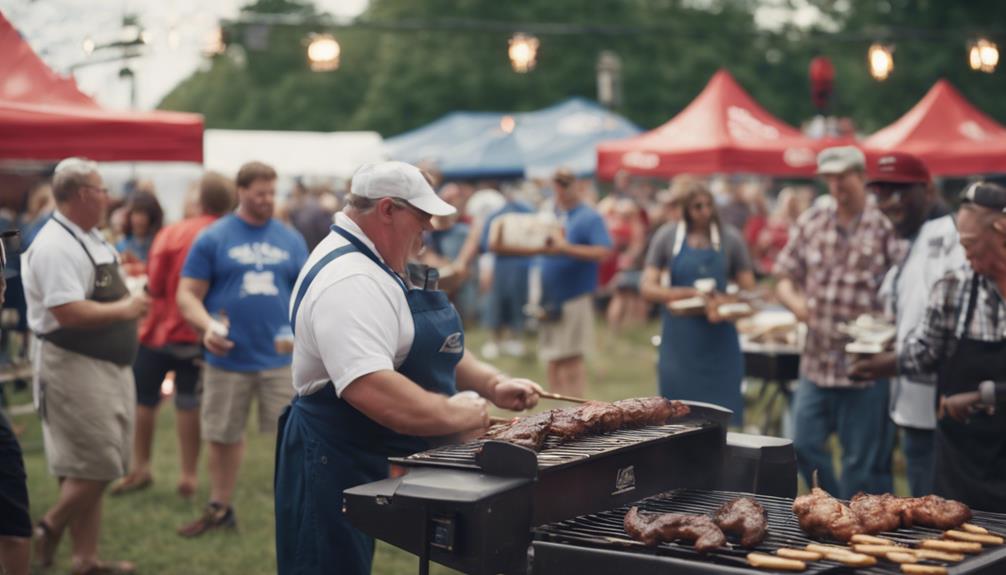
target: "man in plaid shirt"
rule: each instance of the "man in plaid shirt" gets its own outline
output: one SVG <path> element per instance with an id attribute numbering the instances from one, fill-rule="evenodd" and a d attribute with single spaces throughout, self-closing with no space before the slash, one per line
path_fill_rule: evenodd
<path id="1" fill-rule="evenodd" d="M 779 278 L 776 289 L 780 301 L 808 326 L 806 345 L 801 361 L 801 378 L 794 405 L 795 422 L 794 441 L 799 470 L 809 485 L 813 471 L 818 470 L 820 487 L 845 499 L 860 491 L 876 493 L 893 491 L 890 466 L 895 431 L 888 415 L 889 387 L 887 380 L 853 382 L 847 376 L 845 345 L 848 339 L 836 329 L 839 324 L 855 321 L 861 314 L 881 315 L 883 309 L 877 293 L 886 271 L 901 259 L 903 247 L 888 219 L 868 199 L 865 188 L 865 156 L 856 147 L 827 148 L 818 156 L 818 173 L 826 181 L 833 202 L 810 209 L 800 217 L 776 263 L 775 273 Z M 842 479 L 836 480 L 828 439 L 835 432 L 842 446 Z"/>

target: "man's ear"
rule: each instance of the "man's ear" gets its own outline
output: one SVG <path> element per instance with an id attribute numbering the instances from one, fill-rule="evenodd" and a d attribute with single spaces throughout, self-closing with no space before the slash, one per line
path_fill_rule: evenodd
<path id="1" fill-rule="evenodd" d="M 993 229 L 1002 234 L 1006 235 L 1006 217 L 1001 217 L 993 222 Z"/>

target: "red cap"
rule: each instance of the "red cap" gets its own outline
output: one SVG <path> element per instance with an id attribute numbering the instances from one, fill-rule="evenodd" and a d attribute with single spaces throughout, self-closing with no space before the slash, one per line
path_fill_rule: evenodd
<path id="1" fill-rule="evenodd" d="M 868 183 L 878 183 L 882 182 L 897 183 L 927 183 L 931 180 L 929 171 L 921 159 L 911 154 L 891 151 L 886 153 L 873 155 L 868 159 Z"/>

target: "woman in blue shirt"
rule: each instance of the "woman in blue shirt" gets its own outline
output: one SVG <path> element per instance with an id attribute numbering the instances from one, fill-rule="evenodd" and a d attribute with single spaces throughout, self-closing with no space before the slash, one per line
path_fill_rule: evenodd
<path id="1" fill-rule="evenodd" d="M 152 240 L 163 224 L 163 211 L 156 197 L 153 193 L 140 191 L 135 194 L 128 204 L 123 238 L 116 244 L 116 248 L 126 261 L 138 261 L 146 264 Z"/>

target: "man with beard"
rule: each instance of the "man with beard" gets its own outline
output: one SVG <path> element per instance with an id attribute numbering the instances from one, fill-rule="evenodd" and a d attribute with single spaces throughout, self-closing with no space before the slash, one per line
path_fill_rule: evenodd
<path id="1" fill-rule="evenodd" d="M 210 500 L 201 518 L 178 529 L 181 536 L 194 537 L 214 528 L 237 526 L 231 503 L 244 448 L 243 435 L 253 396 L 258 398 L 259 430 L 274 434 L 279 414 L 291 397 L 291 370 L 292 334 L 286 310 L 297 275 L 308 255 L 303 237 L 273 218 L 276 178 L 275 169 L 260 162 L 250 162 L 241 167 L 236 177 L 238 204 L 236 212 L 223 217 L 200 233 L 186 258 L 176 298 L 182 315 L 200 334 L 205 348 L 201 416 L 202 437 L 209 445 Z"/>
<path id="2" fill-rule="evenodd" d="M 388 455 L 403 455 L 429 448 L 429 437 L 481 431 L 488 425 L 487 400 L 504 409 L 520 410 L 535 406 L 541 389 L 531 381 L 506 377 L 465 350 L 461 320 L 444 292 L 437 289 L 433 269 L 428 274 L 408 262 L 421 250 L 423 232 L 432 230 L 432 216 L 450 216 L 456 209 L 437 196 L 419 169 L 401 161 L 364 165 L 354 174 L 345 210 L 337 215 L 332 231 L 314 250 L 300 274 L 291 304 L 290 317 L 295 334 L 294 381 L 297 396 L 281 418 L 275 481 L 277 562 L 279 574 L 369 574 L 375 541 L 353 527 L 342 515 L 342 492 L 348 488 L 388 477 Z M 454 395 L 459 388 L 473 393 Z"/>

